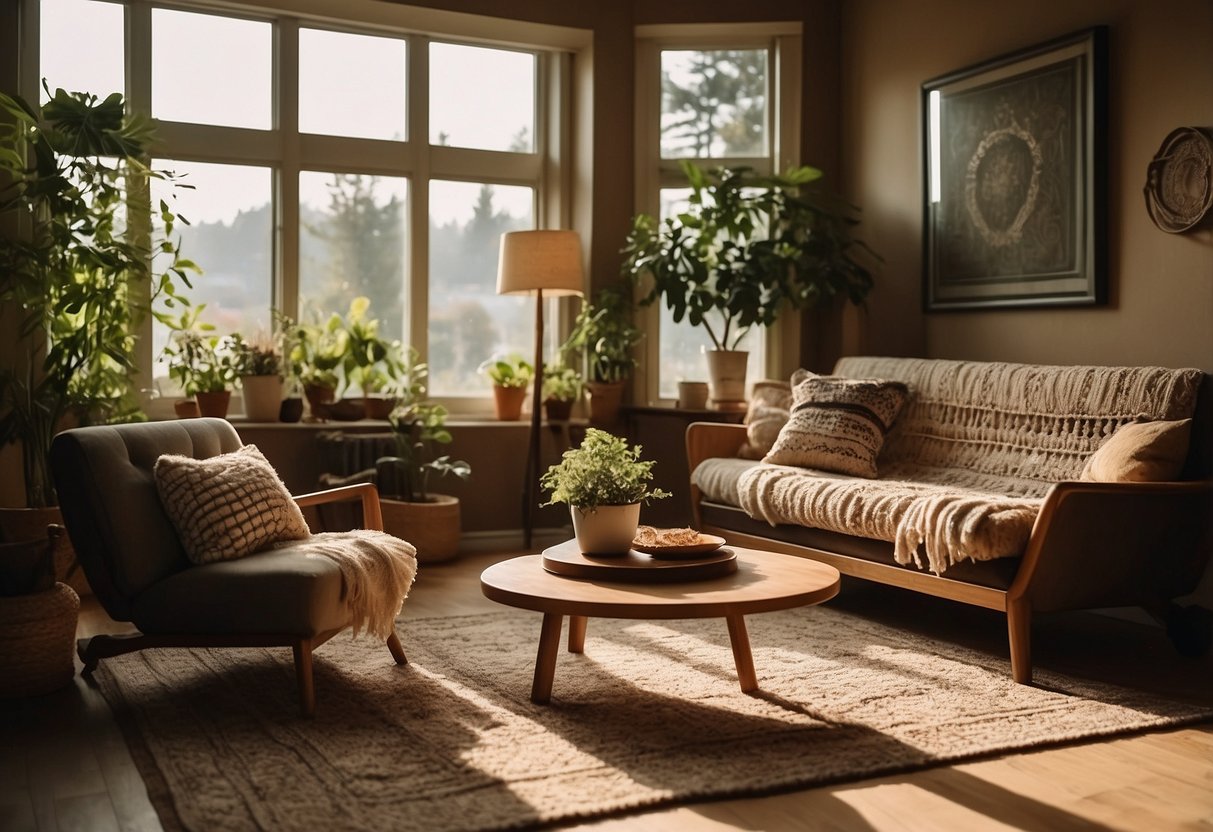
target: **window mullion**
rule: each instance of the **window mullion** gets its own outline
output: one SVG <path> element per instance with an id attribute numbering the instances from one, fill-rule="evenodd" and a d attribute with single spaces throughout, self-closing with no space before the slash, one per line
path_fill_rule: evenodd
<path id="1" fill-rule="evenodd" d="M 421 35 L 408 38 L 406 87 L 408 104 L 407 115 L 407 152 L 411 154 L 412 177 L 408 190 L 409 264 L 406 289 L 409 300 L 409 325 L 404 340 L 417 349 L 423 361 L 428 360 L 429 234 L 429 185 L 431 174 L 431 158 L 429 136 L 429 39 Z"/>
<path id="2" fill-rule="evenodd" d="M 281 155 L 276 178 L 274 215 L 276 227 L 274 237 L 276 241 L 273 300 L 275 307 L 296 318 L 301 316 L 299 280 L 300 234 L 299 174 L 301 150 L 298 129 L 299 77 L 299 22 L 294 19 L 281 19 L 276 28 L 274 71 L 274 94 L 277 130 L 281 141 Z"/>
<path id="3" fill-rule="evenodd" d="M 130 3 L 125 6 L 125 33 L 126 39 L 125 94 L 129 111 L 136 114 L 151 115 L 151 8 L 145 3 Z M 154 385 L 152 344 L 153 340 L 153 317 L 148 315 L 138 322 L 135 336 L 138 344 L 147 346 L 145 350 L 141 345 L 136 353 L 139 357 L 136 383 L 145 410 L 149 403 L 143 391 L 150 391 Z M 150 182 L 144 178 L 138 185 L 139 193 L 132 193 L 128 200 L 128 233 L 136 243 L 151 244 L 151 217 L 147 211 L 130 210 L 135 203 L 150 206 Z M 132 285 L 133 303 L 146 302 L 151 297 L 150 274 L 147 279 L 138 281 L 138 285 Z"/>

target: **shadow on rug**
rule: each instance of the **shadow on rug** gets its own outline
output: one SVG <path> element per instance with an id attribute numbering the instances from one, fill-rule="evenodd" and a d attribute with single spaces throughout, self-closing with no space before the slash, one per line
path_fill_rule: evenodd
<path id="1" fill-rule="evenodd" d="M 339 636 L 316 653 L 317 716 L 312 721 L 299 718 L 290 650 L 153 650 L 103 661 L 96 678 L 120 721 L 166 830 L 463 830 L 516 828 L 699 799 L 754 795 L 915 769 L 982 755 L 1210 719 L 1213 708 L 1167 701 L 1129 690 L 1038 671 L 1037 688 L 1013 684 L 1006 662 L 959 646 L 918 637 L 830 608 L 815 607 L 747 619 L 761 691 L 747 696 L 738 687 L 724 621 L 590 621 L 585 655 L 560 654 L 550 706 L 535 706 L 528 700 L 540 617 L 515 611 L 397 622 L 411 664 L 397 668 L 381 643 Z"/>

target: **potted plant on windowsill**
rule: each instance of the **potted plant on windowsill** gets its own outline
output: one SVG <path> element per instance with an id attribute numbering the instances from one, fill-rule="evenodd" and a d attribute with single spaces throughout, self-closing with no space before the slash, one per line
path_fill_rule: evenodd
<path id="1" fill-rule="evenodd" d="M 564 452 L 559 463 L 550 467 L 541 478 L 542 489 L 552 492 L 547 505 L 565 502 L 569 505 L 578 545 L 583 553 L 601 555 L 624 554 L 630 550 L 638 525 L 641 504 L 670 496 L 667 491 L 649 488 L 654 462 L 640 460 L 640 445 L 629 448 L 625 440 L 595 428 L 589 428 L 580 446 Z"/>
<path id="2" fill-rule="evenodd" d="M 250 343 L 238 334 L 230 337 L 236 372 L 241 383 L 245 417 L 252 422 L 278 422 L 283 398 L 284 381 L 282 374 L 282 361 L 277 346 L 263 341 Z"/>
<path id="3" fill-rule="evenodd" d="M 347 389 L 356 389 L 362 395 L 362 414 L 367 418 L 388 419 L 397 401 L 393 386 L 404 369 L 403 348 L 399 342 L 383 338 L 379 334 L 379 321 L 366 315 L 371 303 L 366 296 L 354 298 L 343 321 L 346 338 L 346 346 L 341 365 Z"/>
<path id="4" fill-rule="evenodd" d="M 659 223 L 646 213 L 636 216 L 625 246 L 623 272 L 635 282 L 648 280 L 644 306 L 663 298 L 677 323 L 684 319 L 704 328 L 714 347 L 708 359 L 713 403 L 721 408 L 745 399 L 745 355 L 735 349 L 750 327 L 769 327 L 786 308 L 798 309 L 841 298 L 860 305 L 873 286 L 871 274 L 858 258 L 875 253 L 852 236 L 857 209 L 815 187 L 807 187 L 822 177 L 821 171 L 807 166 L 792 169 L 780 176 L 763 176 L 744 166 L 704 172 L 688 160 L 680 163 L 691 187 L 689 210 Z"/>
<path id="5" fill-rule="evenodd" d="M 447 412 L 445 408 L 426 399 L 428 372 L 426 365 L 418 362 L 416 351 L 411 348 L 399 367 L 399 398 L 390 418 L 396 449 L 395 456 L 379 458 L 376 464 L 376 480 L 379 490 L 385 531 L 410 541 L 416 548 L 419 561 L 432 562 L 449 560 L 457 554 L 461 530 L 460 503 L 458 497 L 430 492 L 429 487 L 431 477 L 453 476 L 465 480 L 470 474 L 470 466 L 464 461 L 437 454 L 437 447 L 452 442 L 452 436 L 445 426 Z"/>
<path id="6" fill-rule="evenodd" d="M 634 348 L 644 334 L 631 323 L 632 310 L 629 295 L 621 288 L 606 288 L 599 291 L 591 301 L 584 304 L 567 339 L 561 347 L 562 355 L 581 354 L 586 368 L 586 387 L 589 393 L 590 421 L 596 424 L 609 425 L 617 421 L 625 383 L 635 366 Z"/>
<path id="7" fill-rule="evenodd" d="M 171 180 L 171 175 L 148 169 L 143 161 L 152 134 L 148 121 L 128 114 L 121 94 L 100 99 L 86 93 L 57 91 L 40 107 L 0 92 L 0 303 L 13 312 L 20 341 L 0 358 L 0 445 L 20 444 L 25 507 L 0 510 L 0 540 L 44 540 L 48 524 L 61 522 L 48 459 L 51 438 L 65 426 L 116 422 L 142 418 L 136 385 L 136 331 L 156 295 L 169 292 L 197 266 L 180 256 L 172 235 L 177 216 L 166 206 L 149 213 L 144 190 L 149 179 Z M 147 217 L 147 235 L 127 237 L 122 223 L 114 222 L 124 208 Z M 62 581 L 75 558 L 70 545 L 61 545 L 56 558 L 56 573 Z M 87 592 L 82 573 L 77 572 L 72 587 Z"/>
<path id="8" fill-rule="evenodd" d="M 291 375 L 303 389 L 309 408 L 308 421 L 325 421 L 328 417 L 328 409 L 334 400 L 339 380 L 338 371 L 344 359 L 348 336 L 344 329 L 341 316 L 334 313 L 324 324 L 299 323 L 285 316 L 279 316 L 278 324 L 283 340 L 288 369 Z"/>
<path id="9" fill-rule="evenodd" d="M 230 404 L 231 390 L 238 376 L 235 349 L 236 337 L 215 335 L 213 325 L 199 320 L 206 304 L 195 306 L 186 306 L 177 317 L 167 313 L 157 313 L 156 317 L 170 328 L 171 334 L 164 351 L 168 364 L 169 377 L 177 383 L 185 395 L 196 399 L 199 415 L 204 417 L 225 418 Z"/>
<path id="10" fill-rule="evenodd" d="M 493 384 L 495 410 L 497 419 L 503 421 L 516 421 L 520 419 L 522 406 L 526 396 L 527 388 L 534 376 L 534 369 L 531 364 L 515 353 L 507 356 L 491 358 L 480 365 L 479 372 L 487 376 Z"/>
<path id="11" fill-rule="evenodd" d="M 544 366 L 544 379 L 542 389 L 544 411 L 549 422 L 568 421 L 571 417 L 572 409 L 581 395 L 583 384 L 581 375 L 575 370 L 562 364 L 554 364 Z"/>

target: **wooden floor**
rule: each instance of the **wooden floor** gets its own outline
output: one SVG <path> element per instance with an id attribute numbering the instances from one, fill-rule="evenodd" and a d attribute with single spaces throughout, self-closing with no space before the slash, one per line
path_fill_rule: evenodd
<path id="1" fill-rule="evenodd" d="M 1203 726 L 1004 757 L 758 799 L 721 801 L 568 827 L 583 830 L 941 830 L 1019 829 L 1034 832 L 1081 830 L 1209 830 L 1213 823 L 1213 726 Z M 161 827 L 105 700 L 78 677 L 72 687 L 48 697 L 0 703 L 0 832 L 157 830 Z M 1213 701 L 1213 659 L 1190 660 L 1177 657 L 1159 629 L 1091 614 L 1069 614 L 1041 618 L 1033 634 L 1038 664 L 1194 700 Z M 1005 625 L 998 614 L 855 581 L 830 603 L 908 628 L 1005 655 Z M 450 565 L 424 567 L 405 609 L 406 617 L 466 614 L 496 607 L 480 595 L 477 578 L 483 567 L 505 556 L 476 555 Z M 90 599 L 82 610 L 80 635 L 119 630 Z"/>

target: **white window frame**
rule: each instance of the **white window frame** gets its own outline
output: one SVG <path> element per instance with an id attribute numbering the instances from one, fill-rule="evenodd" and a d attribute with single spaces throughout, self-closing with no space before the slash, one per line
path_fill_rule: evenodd
<path id="1" fill-rule="evenodd" d="M 635 27 L 636 49 L 635 120 L 635 212 L 658 216 L 660 190 L 687 185 L 677 160 L 661 158 L 661 54 L 662 50 L 768 49 L 768 155 L 759 157 L 716 157 L 692 160 L 704 167 L 748 165 L 763 173 L 780 172 L 800 164 L 800 126 L 802 27 L 800 22 L 644 25 Z M 634 377 L 634 400 L 657 405 L 670 404 L 674 399 L 660 396 L 660 301 L 637 310 L 637 323 L 645 332 L 643 360 Z M 800 316 L 785 315 L 765 332 L 765 377 L 787 377 L 799 364 Z"/>
<path id="2" fill-rule="evenodd" d="M 151 9 L 164 8 L 274 23 L 272 125 L 269 131 L 156 120 L 156 160 L 244 164 L 270 166 L 273 179 L 272 209 L 274 218 L 272 307 L 299 315 L 299 172 L 305 170 L 408 178 L 407 218 L 409 241 L 406 275 L 408 310 L 404 338 L 425 357 L 428 351 L 429 181 L 439 179 L 534 187 L 536 228 L 574 228 L 574 184 L 573 164 L 588 166 L 588 159 L 575 158 L 571 124 L 583 121 L 591 102 L 574 98 L 573 89 L 585 90 L 592 50 L 592 31 L 365 0 L 258 0 L 248 3 L 219 0 L 97 0 L 125 6 L 125 94 L 132 111 L 151 114 Z M 298 31 L 303 27 L 399 38 L 407 41 L 407 134 L 404 142 L 298 133 Z M 536 55 L 535 153 L 518 153 L 429 145 L 429 44 L 431 40 L 524 51 Z M 38 11 L 41 0 L 23 0 L 20 90 L 31 101 L 40 96 Z M 441 399 L 454 415 L 486 416 L 492 412 L 488 381 L 481 396 Z M 152 390 L 151 319 L 141 326 L 138 388 Z M 570 304 L 556 301 L 547 307 L 550 331 L 568 331 Z M 171 403 L 149 397 L 142 403 L 151 418 L 170 418 Z M 576 216 L 588 252 L 588 216 Z"/>

